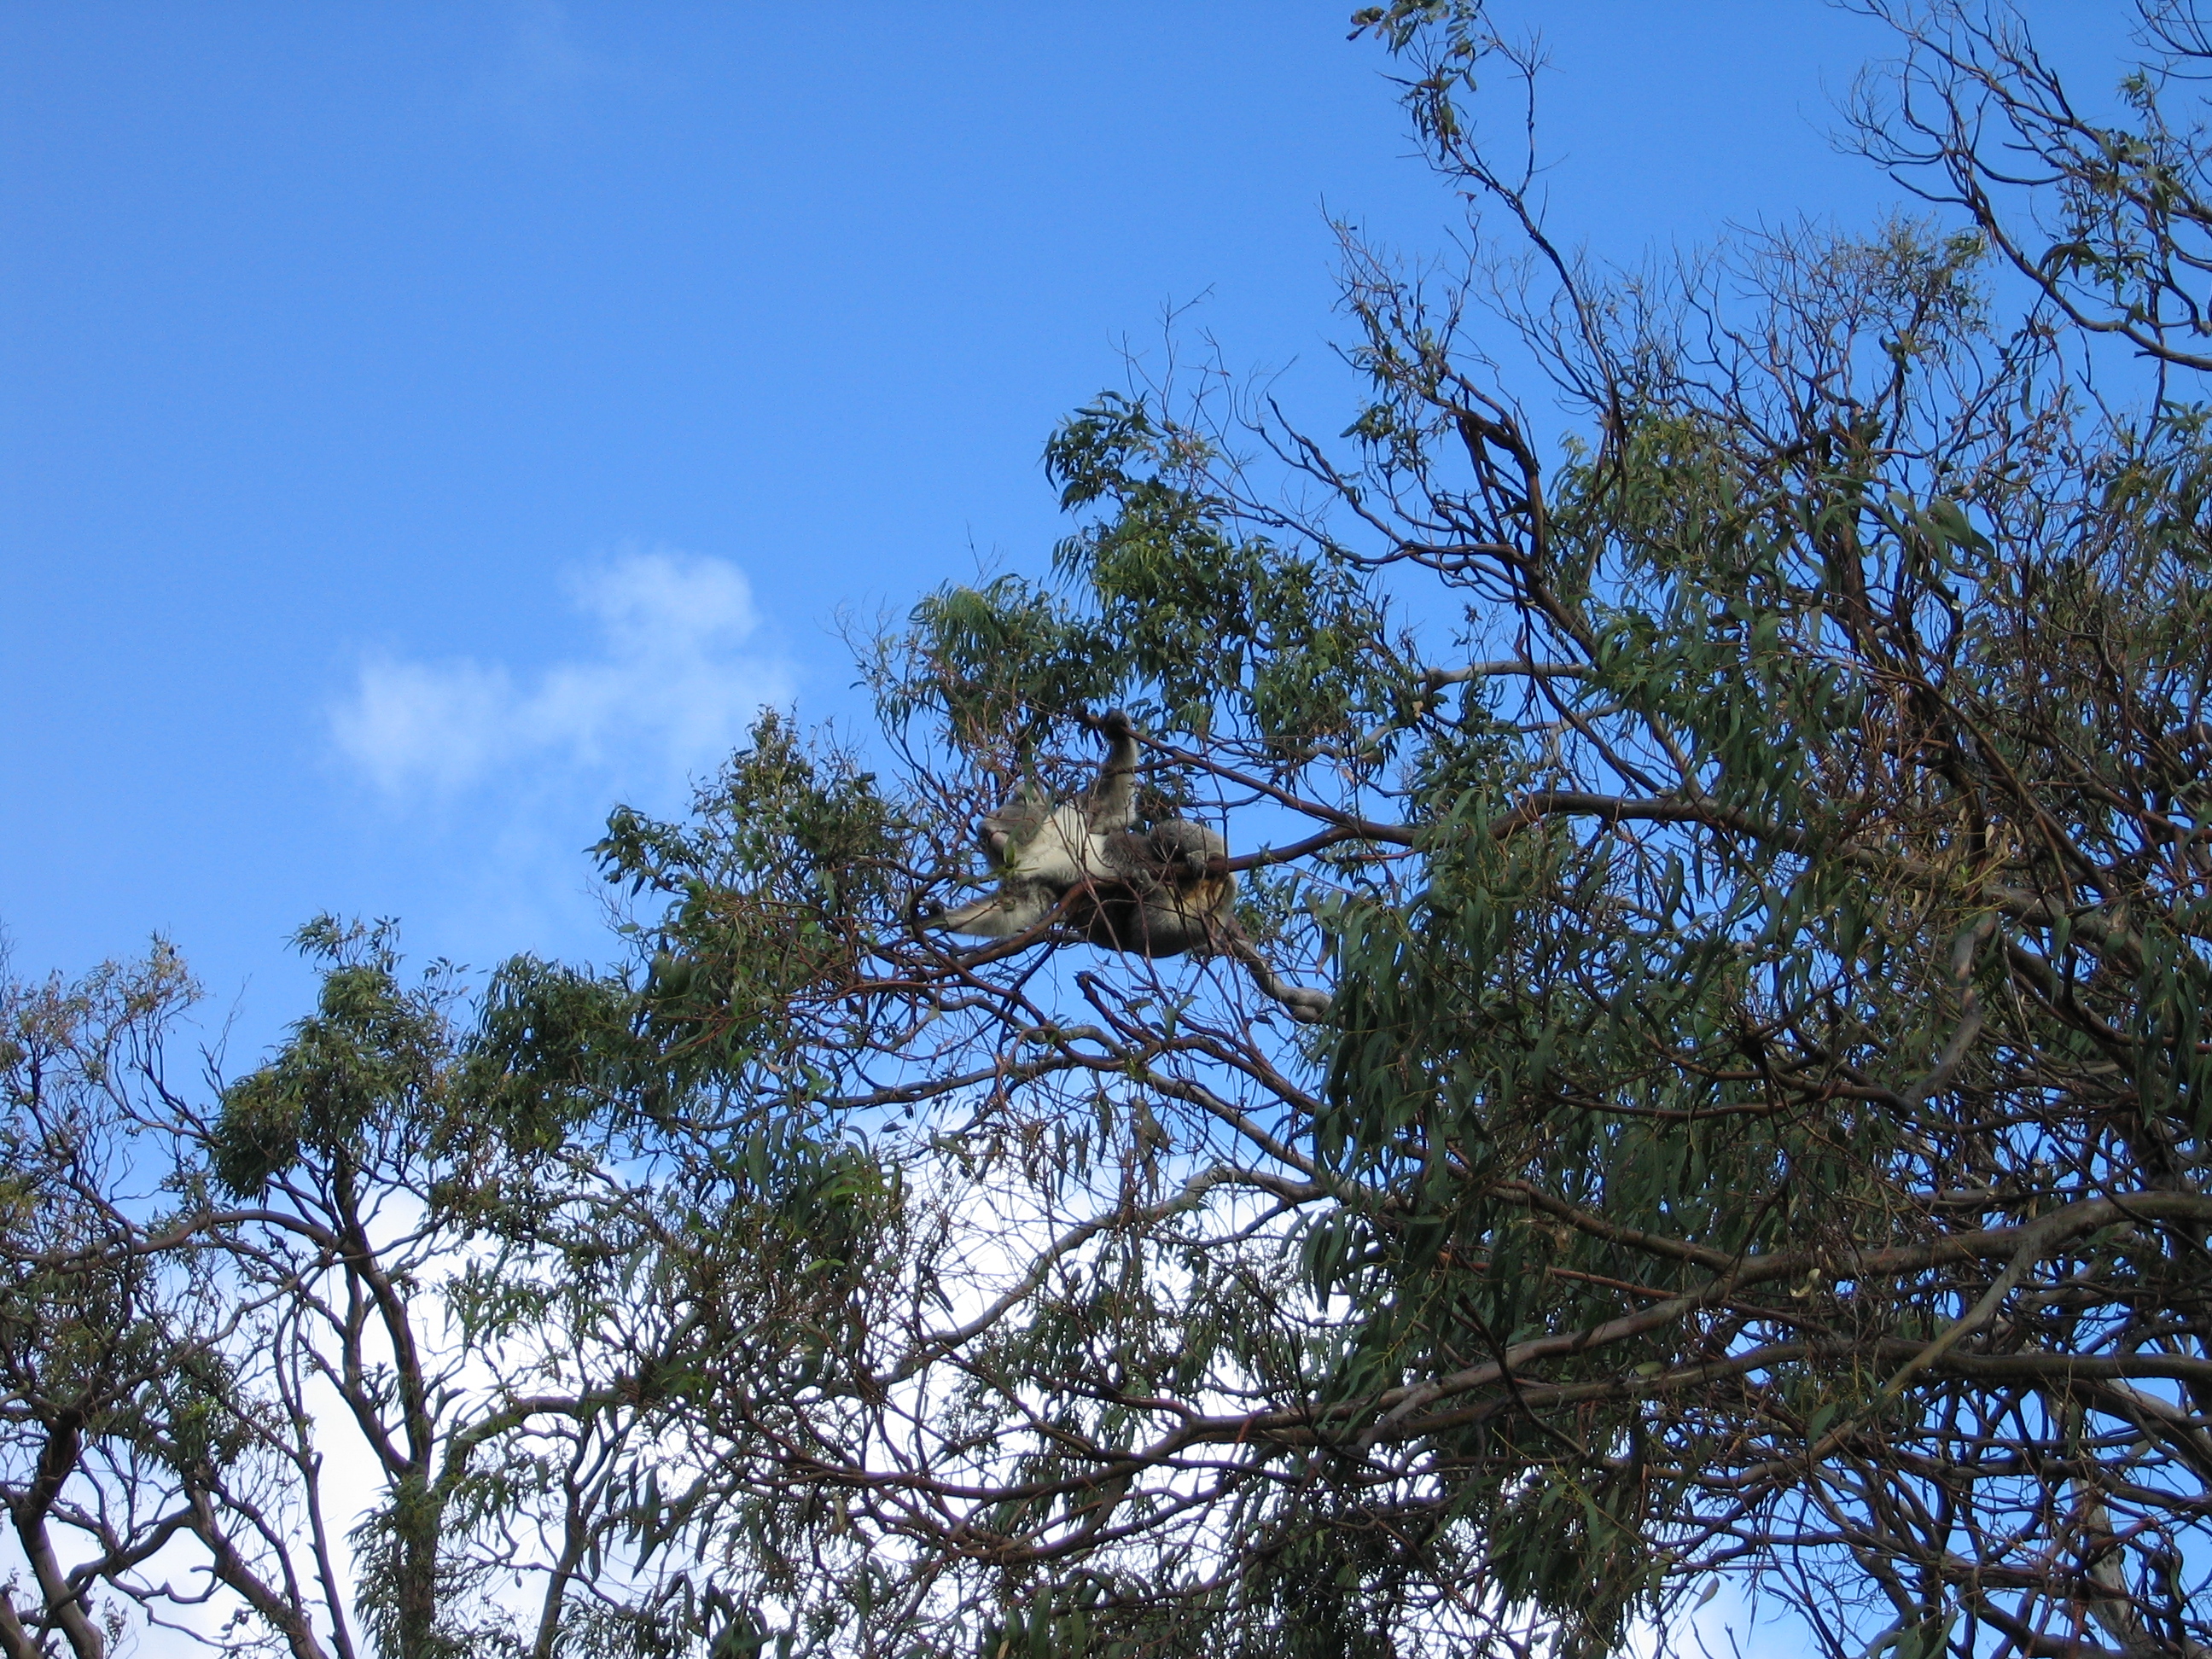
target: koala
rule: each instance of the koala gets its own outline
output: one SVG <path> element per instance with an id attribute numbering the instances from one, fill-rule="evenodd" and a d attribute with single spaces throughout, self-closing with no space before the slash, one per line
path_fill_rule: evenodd
<path id="1" fill-rule="evenodd" d="M 925 925 L 975 938 L 1004 939 L 1022 935 L 1055 918 L 1092 945 L 1157 958 L 1191 952 L 1229 954 L 1244 964 L 1261 990 L 1304 1024 L 1326 1020 L 1334 1003 L 1329 993 L 1291 985 L 1274 972 L 1234 920 L 1235 877 L 1219 866 L 1228 845 L 1220 834 L 1196 821 L 1176 818 L 1141 830 L 1136 827 L 1134 787 L 1139 747 L 1127 717 L 1116 710 L 1099 722 L 1109 744 L 1091 790 L 1078 801 L 1054 804 L 1025 783 L 980 826 L 981 839 L 1000 878 L 994 893 L 953 910 L 926 913 Z"/>
<path id="2" fill-rule="evenodd" d="M 1100 723 L 1109 745 L 1093 787 L 1079 801 L 1054 805 L 1024 783 L 1012 799 L 981 821 L 981 838 L 1001 878 L 993 895 L 930 918 L 931 926 L 975 937 L 1000 939 L 1024 933 L 1055 915 L 1091 944 L 1156 958 L 1224 945 L 1233 929 L 1234 876 L 1212 866 L 1228 852 L 1226 842 L 1208 826 L 1186 819 L 1170 819 L 1146 830 L 1135 828 L 1135 776 L 1139 748 L 1127 718 L 1116 710 Z"/>

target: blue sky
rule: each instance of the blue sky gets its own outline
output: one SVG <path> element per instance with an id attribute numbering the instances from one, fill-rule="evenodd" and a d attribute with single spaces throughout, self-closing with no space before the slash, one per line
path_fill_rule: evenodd
<path id="1" fill-rule="evenodd" d="M 670 811 L 769 699 L 811 723 L 861 714 L 839 620 L 901 613 L 923 589 L 986 567 L 1039 569 L 1059 529 L 1037 455 L 1057 417 L 1122 374 L 1121 349 L 1156 344 L 1163 307 L 1207 296 L 1190 317 L 1238 368 L 1285 369 L 1285 392 L 1328 431 L 1344 424 L 1350 391 L 1332 354 L 1331 212 L 1415 252 L 1443 247 L 1454 206 L 1414 161 L 1374 47 L 1345 42 L 1346 3 L 719 5 L 501 0 L 294 5 L 5 2 L 0 27 L 0 908 L 17 971 L 76 970 L 167 933 L 196 964 L 250 1053 L 300 1011 L 306 981 L 281 942 L 313 911 L 401 916 L 411 950 L 485 965 L 522 948 L 576 957 L 604 948 L 585 847 L 617 798 Z M 1556 227 L 1615 258 L 1706 240 L 1728 222 L 1874 219 L 1897 192 L 1827 143 L 1833 102 L 1883 35 L 1818 0 L 1562 0 L 1500 11 L 1542 26 L 1555 65 L 1544 94 Z M 2120 8 L 2085 3 L 2036 9 L 2098 90 L 2114 78 Z"/>

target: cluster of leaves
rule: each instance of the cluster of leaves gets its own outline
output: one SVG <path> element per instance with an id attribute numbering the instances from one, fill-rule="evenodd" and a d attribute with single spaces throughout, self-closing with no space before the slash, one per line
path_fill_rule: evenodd
<path id="1" fill-rule="evenodd" d="M 983 587 L 951 586 L 925 599 L 879 676 L 885 715 L 898 725 L 925 711 L 945 720 L 955 741 L 970 748 L 1026 747 L 1069 713 L 1119 703 L 1156 733 L 1187 733 L 1200 742 L 1236 733 L 1259 739 L 1271 753 L 1304 754 L 1346 737 L 1407 700 L 1407 669 L 1370 582 L 1328 552 L 1291 550 L 1248 527 L 1207 474 L 1223 458 L 1212 437 L 1164 416 L 1149 396 L 1107 392 L 1070 418 L 1048 443 L 1044 465 L 1066 511 L 1094 515 L 1056 549 L 1052 586 L 1003 575 Z"/>
<path id="2" fill-rule="evenodd" d="M 642 1063 L 662 1068 L 672 1099 L 702 1084 L 777 1092 L 793 1108 L 836 1087 L 792 1007 L 805 1000 L 843 1008 L 882 933 L 900 927 L 913 884 L 906 873 L 906 839 L 890 805 L 848 756 L 811 756 L 787 722 L 769 711 L 720 775 L 699 791 L 690 822 L 667 823 L 618 809 L 595 851 L 606 879 L 635 896 L 649 892 L 668 901 L 654 924 L 638 1012 Z M 848 1033 L 854 1045 L 868 1041 L 866 1018 Z"/>

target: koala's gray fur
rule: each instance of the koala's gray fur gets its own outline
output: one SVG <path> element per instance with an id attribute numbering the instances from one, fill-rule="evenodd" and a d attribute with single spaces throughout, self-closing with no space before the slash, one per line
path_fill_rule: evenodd
<path id="1" fill-rule="evenodd" d="M 1094 787 L 1079 801 L 1054 805 L 1024 783 L 1012 799 L 981 822 L 981 839 L 1000 876 L 998 889 L 986 898 L 927 916 L 927 925 L 975 938 L 1005 939 L 1024 934 L 1054 916 L 1092 945 L 1154 958 L 1190 952 L 1226 952 L 1244 963 L 1262 990 L 1304 1022 L 1325 1019 L 1332 1002 L 1328 993 L 1291 986 L 1276 975 L 1235 922 L 1235 875 L 1215 866 L 1228 854 L 1226 840 L 1203 823 L 1174 817 L 1142 830 L 1134 826 L 1138 743 L 1127 716 L 1116 710 L 1099 723 L 1109 745 Z"/>
<path id="2" fill-rule="evenodd" d="M 998 939 L 1025 933 L 1059 910 L 1066 925 L 1094 945 L 1159 957 L 1224 945 L 1233 927 L 1234 876 L 1209 866 L 1228 852 L 1226 842 L 1211 828 L 1194 821 L 1171 818 L 1144 831 L 1134 828 L 1136 741 L 1127 720 L 1117 712 L 1101 723 L 1110 744 L 1097 782 L 1082 801 L 1054 805 L 1024 786 L 1011 800 L 981 821 L 981 839 L 1001 877 L 994 894 L 933 918 L 933 926 L 971 936 Z"/>

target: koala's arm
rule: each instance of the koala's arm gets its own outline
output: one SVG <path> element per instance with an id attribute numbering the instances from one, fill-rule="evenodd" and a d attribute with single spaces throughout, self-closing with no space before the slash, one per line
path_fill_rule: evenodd
<path id="1" fill-rule="evenodd" d="M 990 896 L 933 918 L 927 925 L 947 931 L 983 939 L 1006 939 L 1026 933 L 1048 917 L 1057 902 L 1057 895 L 1047 887 L 1030 883 L 1009 883 Z"/>
<path id="2" fill-rule="evenodd" d="M 1115 709 L 1099 720 L 1099 729 L 1109 739 L 1108 751 L 1087 802 L 1086 820 L 1091 833 L 1103 835 L 1133 827 L 1136 791 L 1135 781 L 1139 750 L 1131 724 L 1124 713 Z"/>
<path id="3" fill-rule="evenodd" d="M 1164 821 L 1154 827 L 1150 837 L 1157 858 L 1173 879 L 1188 882 L 1207 876 L 1211 860 L 1228 855 L 1228 844 L 1223 837 L 1208 826 L 1193 820 L 1177 818 Z"/>

